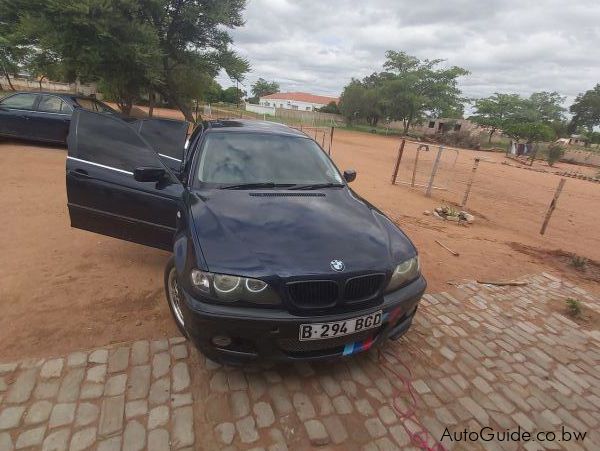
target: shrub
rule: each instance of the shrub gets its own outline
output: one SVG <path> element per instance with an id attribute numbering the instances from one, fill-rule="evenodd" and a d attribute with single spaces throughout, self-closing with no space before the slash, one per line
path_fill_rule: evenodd
<path id="1" fill-rule="evenodd" d="M 579 300 L 571 298 L 567 298 L 565 302 L 566 303 L 567 311 L 568 314 L 573 317 L 579 317 L 581 314 L 582 308 L 581 303 Z"/>
<path id="2" fill-rule="evenodd" d="M 552 167 L 554 164 L 562 158 L 564 154 L 564 150 L 562 146 L 558 144 L 553 144 L 548 147 L 547 155 L 547 159 L 548 165 Z"/>
<path id="3" fill-rule="evenodd" d="M 587 258 L 580 256 L 576 255 L 572 255 L 571 258 L 571 264 L 575 269 L 579 271 L 583 271 L 586 268 L 587 264 Z"/>

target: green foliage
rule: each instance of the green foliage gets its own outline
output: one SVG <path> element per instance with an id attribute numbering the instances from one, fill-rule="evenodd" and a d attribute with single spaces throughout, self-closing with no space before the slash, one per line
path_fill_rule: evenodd
<path id="1" fill-rule="evenodd" d="M 583 271 L 587 266 L 588 261 L 587 258 L 580 256 L 574 254 L 574 255 L 571 256 L 571 260 L 570 262 L 573 267 L 577 270 L 579 271 Z"/>
<path id="2" fill-rule="evenodd" d="M 574 103 L 570 106 L 570 112 L 574 115 L 570 124 L 571 131 L 574 132 L 579 127 L 585 127 L 589 132 L 593 131 L 593 128 L 600 125 L 600 82 L 593 89 L 589 90 L 584 93 L 577 96 Z"/>
<path id="3" fill-rule="evenodd" d="M 238 104 L 244 96 L 246 94 L 241 89 L 234 87 L 230 87 L 222 91 L 221 100 L 222 102 L 234 104 Z"/>
<path id="4" fill-rule="evenodd" d="M 340 111 L 336 102 L 332 101 L 330 103 L 325 106 L 317 110 L 320 112 L 335 114 L 340 114 Z"/>
<path id="5" fill-rule="evenodd" d="M 63 67 L 64 73 L 85 81 L 99 81 L 118 102 L 123 111 L 127 112 L 135 99 L 145 92 L 158 92 L 173 105 L 179 108 L 189 120 L 193 120 L 190 107 L 191 99 L 200 97 L 211 89 L 212 80 L 222 68 L 234 79 L 240 79 L 249 68 L 248 63 L 228 48 L 232 40 L 227 29 L 243 25 L 242 12 L 245 5 L 244 0 L 232 0 L 220 2 L 205 0 L 17 0 L 9 2 L 12 8 L 10 17 L 14 17 L 15 29 L 13 35 L 19 36 L 28 55 L 36 53 L 51 54 Z M 0 8 L 0 17 L 4 17 L 6 6 Z M 48 64 L 37 64 L 48 69 Z"/>
<path id="6" fill-rule="evenodd" d="M 547 155 L 547 159 L 548 165 L 552 167 L 555 163 L 559 161 L 564 155 L 564 150 L 562 146 L 558 144 L 554 143 L 548 147 Z"/>
<path id="7" fill-rule="evenodd" d="M 571 316 L 576 318 L 580 316 L 581 316 L 582 310 L 582 305 L 580 301 L 576 299 L 571 298 L 567 298 L 565 302 L 566 303 L 567 313 Z"/>
<path id="8" fill-rule="evenodd" d="M 444 60 L 420 60 L 403 52 L 387 51 L 383 72 L 373 74 L 361 80 L 354 79 L 344 88 L 339 107 L 341 113 L 350 121 L 362 119 L 372 126 L 376 126 L 380 119 L 384 117 L 393 120 L 403 121 L 405 134 L 411 124 L 420 122 L 425 116 L 437 117 L 443 114 L 450 114 L 454 117 L 462 117 L 462 100 L 457 84 L 457 79 L 461 76 L 468 75 L 467 71 L 459 67 L 441 68 L 436 67 Z"/>
<path id="9" fill-rule="evenodd" d="M 540 122 L 522 122 L 512 121 L 504 124 L 503 131 L 506 135 L 517 141 L 523 140 L 527 142 L 534 142 L 549 141 L 554 138 L 554 132 L 550 126 Z"/>
<path id="10" fill-rule="evenodd" d="M 279 92 L 280 88 L 279 84 L 274 81 L 270 82 L 260 77 L 251 87 L 251 91 L 254 98 L 260 98 L 260 97 Z"/>

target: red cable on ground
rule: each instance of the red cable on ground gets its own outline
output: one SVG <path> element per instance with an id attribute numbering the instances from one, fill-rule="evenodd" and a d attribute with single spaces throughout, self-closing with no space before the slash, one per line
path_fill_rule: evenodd
<path id="1" fill-rule="evenodd" d="M 400 380 L 405 388 L 409 399 L 409 406 L 405 411 L 399 403 L 401 391 L 391 384 L 394 391 L 392 399 L 392 406 L 399 416 L 402 422 L 403 427 L 413 443 L 422 449 L 428 451 L 445 451 L 447 450 L 441 443 L 434 439 L 437 442 L 432 447 L 428 443 L 428 432 L 421 423 L 416 414 L 417 403 L 417 397 L 411 383 L 412 377 L 412 373 L 410 369 L 399 357 L 394 351 L 388 348 L 384 352 L 379 348 L 377 348 L 379 362 L 382 367 L 390 372 Z M 390 355 L 405 369 L 408 374 L 408 379 L 398 372 L 392 361 L 388 360 Z M 409 429 L 407 425 L 407 420 L 411 421 L 419 427 L 418 431 L 414 432 Z"/>

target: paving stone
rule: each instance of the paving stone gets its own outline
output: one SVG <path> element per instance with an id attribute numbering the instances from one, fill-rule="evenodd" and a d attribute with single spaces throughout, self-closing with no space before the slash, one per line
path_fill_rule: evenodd
<path id="1" fill-rule="evenodd" d="M 148 401 L 144 399 L 139 399 L 141 400 L 136 400 L 127 402 L 125 406 L 125 415 L 127 419 L 138 416 L 145 415 L 148 411 Z"/>
<path id="2" fill-rule="evenodd" d="M 172 355 L 175 360 L 185 359 L 188 357 L 188 353 L 187 346 L 184 344 L 178 344 L 180 345 L 173 346 L 171 349 L 171 353 Z"/>
<path id="3" fill-rule="evenodd" d="M 50 360 L 46 361 L 41 368 L 40 373 L 40 378 L 47 378 L 60 377 L 63 367 L 64 363 L 64 359 L 60 358 Z"/>
<path id="4" fill-rule="evenodd" d="M 50 381 L 39 381 L 34 391 L 34 398 L 39 399 L 47 399 L 54 398 L 58 392 L 60 380 L 52 380 Z"/>
<path id="5" fill-rule="evenodd" d="M 423 380 L 417 380 L 412 382 L 412 387 L 420 394 L 429 393 L 431 390 Z"/>
<path id="6" fill-rule="evenodd" d="M 28 401 L 35 385 L 38 370 L 35 367 L 21 372 L 19 374 L 6 393 L 6 402 L 11 403 L 22 403 Z"/>
<path id="7" fill-rule="evenodd" d="M 355 401 L 355 405 L 356 409 L 361 415 L 369 417 L 375 414 L 375 412 L 368 399 L 363 398 Z"/>
<path id="8" fill-rule="evenodd" d="M 227 378 L 230 391 L 231 390 L 244 390 L 248 388 L 248 384 L 244 375 L 241 371 L 237 370 L 233 370 L 228 373 Z"/>
<path id="9" fill-rule="evenodd" d="M 147 397 L 149 392 L 151 375 L 151 369 L 149 365 L 142 365 L 140 366 L 134 366 L 131 370 L 127 383 L 127 399 L 133 400 Z"/>
<path id="10" fill-rule="evenodd" d="M 229 422 L 225 422 L 220 424 L 215 427 L 215 433 L 217 437 L 220 442 L 226 445 L 230 445 L 233 441 L 235 434 L 235 428 L 234 424 Z"/>
<path id="11" fill-rule="evenodd" d="M 170 394 L 170 381 L 168 377 L 163 378 L 155 381 L 151 385 L 148 399 L 151 405 L 162 404 L 166 402 L 169 398 Z"/>
<path id="12" fill-rule="evenodd" d="M 144 427 L 138 421 L 134 419 L 129 421 L 126 426 L 123 435 L 123 444 L 122 451 L 140 451 L 146 447 L 146 431 Z"/>
<path id="13" fill-rule="evenodd" d="M 323 417 L 322 421 L 326 429 L 331 440 L 335 444 L 340 444 L 346 441 L 348 437 L 347 431 L 343 423 L 337 415 L 331 415 L 333 416 Z"/>
<path id="14" fill-rule="evenodd" d="M 399 451 L 399 448 L 387 437 L 382 437 L 378 439 L 375 442 L 379 450 L 380 451 Z"/>
<path id="15" fill-rule="evenodd" d="M 485 410 L 471 398 L 463 397 L 458 400 L 463 407 L 472 414 L 475 418 L 480 424 L 485 425 L 489 423 L 489 417 Z"/>
<path id="16" fill-rule="evenodd" d="M 98 446 L 97 451 L 121 451 L 122 436 L 116 436 L 105 440 L 100 441 Z"/>
<path id="17" fill-rule="evenodd" d="M 389 406 L 386 405 L 381 407 L 378 411 L 379 417 L 381 420 L 385 425 L 389 425 L 394 424 L 397 420 L 397 416 L 393 409 Z"/>
<path id="18" fill-rule="evenodd" d="M 332 403 L 330 399 L 327 395 L 323 394 L 318 394 L 313 397 L 314 403 L 317 409 L 318 415 L 323 416 L 328 415 L 334 412 L 334 408 Z"/>
<path id="19" fill-rule="evenodd" d="M 165 426 L 169 420 L 169 406 L 164 405 L 153 408 L 149 413 L 148 420 L 148 430 L 154 429 L 161 426 Z"/>
<path id="20" fill-rule="evenodd" d="M 188 369 L 188 366 L 186 362 L 179 362 L 174 365 L 172 372 L 172 388 L 174 392 L 179 392 L 184 390 L 188 388 L 190 384 L 190 377 Z"/>
<path id="21" fill-rule="evenodd" d="M 47 435 L 43 442 L 42 447 L 42 451 L 65 451 L 68 449 L 68 445 L 70 436 L 70 432 L 69 428 L 63 428 L 51 432 Z"/>
<path id="22" fill-rule="evenodd" d="M 127 374 L 119 374 L 110 377 L 107 381 L 104 390 L 104 396 L 109 396 L 107 397 L 122 395 L 125 391 L 126 384 L 127 380 Z"/>
<path id="23" fill-rule="evenodd" d="M 5 408 L 0 411 L 0 430 L 4 430 L 14 428 L 18 426 L 21 422 L 21 418 L 25 410 L 25 406 L 10 406 Z"/>
<path id="24" fill-rule="evenodd" d="M 321 421 L 314 419 L 304 422 L 304 426 L 307 434 L 310 441 L 313 446 L 320 446 L 328 444 L 331 441 L 325 427 Z"/>
<path id="25" fill-rule="evenodd" d="M 92 363 L 93 364 L 103 364 L 107 363 L 108 359 L 108 350 L 106 349 L 99 349 L 92 352 L 91 352 L 88 358 L 88 362 Z"/>
<path id="26" fill-rule="evenodd" d="M 37 401 L 30 406 L 26 414 L 24 419 L 24 423 L 28 425 L 33 424 L 44 422 L 49 418 L 50 413 L 52 409 L 52 403 L 45 400 L 40 400 L 42 401 Z"/>
<path id="27" fill-rule="evenodd" d="M 230 394 L 230 404 L 234 419 L 238 419 L 248 415 L 250 411 L 250 403 L 249 398 L 246 392 L 241 391 L 237 391 Z"/>
<path id="28" fill-rule="evenodd" d="M 46 428 L 46 426 L 38 426 L 40 427 L 33 428 L 20 433 L 16 441 L 15 449 L 19 449 L 32 447 L 36 447 L 42 444 L 42 442 Z"/>
<path id="29" fill-rule="evenodd" d="M 296 412 L 301 421 L 304 421 L 315 417 L 316 413 L 313 405 L 308 395 L 304 393 L 300 392 L 296 392 L 293 396 L 293 404 L 296 410 Z"/>
<path id="30" fill-rule="evenodd" d="M 284 387 L 280 384 L 269 387 L 268 391 L 274 406 L 277 413 L 281 415 L 285 415 L 291 413 L 294 409 L 287 392 Z"/>
<path id="31" fill-rule="evenodd" d="M 173 410 L 172 444 L 176 447 L 192 446 L 194 442 L 193 415 L 193 411 L 191 405 Z"/>
<path id="32" fill-rule="evenodd" d="M 19 365 L 16 363 L 2 363 L 4 364 L 0 364 L 0 375 L 1 375 L 13 372 L 17 367 Z"/>
<path id="33" fill-rule="evenodd" d="M 74 433 L 71 439 L 69 451 L 81 451 L 90 447 L 95 443 L 97 430 L 96 427 L 89 427 L 80 430 Z"/>
<path id="34" fill-rule="evenodd" d="M 168 340 L 153 340 L 150 344 L 150 349 L 152 353 L 153 354 L 164 351 L 168 351 L 169 345 Z"/>
<path id="35" fill-rule="evenodd" d="M 92 367 L 88 369 L 86 375 L 85 380 L 94 383 L 104 383 L 106 377 L 107 369 L 107 364 L 101 364 Z"/>
<path id="36" fill-rule="evenodd" d="M 259 435 L 257 431 L 255 421 L 252 416 L 248 416 L 239 420 L 235 422 L 236 429 L 241 439 L 242 443 L 252 443 L 259 439 Z"/>
<path id="37" fill-rule="evenodd" d="M 79 351 L 78 352 L 74 352 L 68 355 L 67 360 L 67 365 L 70 367 L 76 367 L 84 365 L 87 361 L 88 356 L 85 352 Z"/>
<path id="38" fill-rule="evenodd" d="M 122 372 L 128 367 L 129 361 L 129 357 L 130 351 L 128 347 L 120 347 L 110 352 L 109 354 L 108 363 L 108 373 Z"/>
<path id="39" fill-rule="evenodd" d="M 253 405 L 253 411 L 256 418 L 256 423 L 259 428 L 263 428 L 271 426 L 275 420 L 274 413 L 269 403 L 263 402 L 259 402 Z"/>
<path id="40" fill-rule="evenodd" d="M 227 377 L 224 371 L 218 371 L 213 374 L 210 380 L 209 385 L 211 392 L 218 392 L 223 393 L 228 391 Z"/>
<path id="41" fill-rule="evenodd" d="M 80 386 L 85 373 L 85 368 L 73 368 L 68 371 L 61 382 L 57 397 L 58 402 L 72 402 L 76 401 L 79 395 Z"/>
<path id="42" fill-rule="evenodd" d="M 371 437 L 376 438 L 384 436 L 386 433 L 386 429 L 385 427 L 378 418 L 370 418 L 365 420 L 364 424 Z"/>
<path id="43" fill-rule="evenodd" d="M 179 407 L 192 404 L 192 397 L 191 393 L 180 393 L 178 394 L 172 394 L 171 397 L 171 403 L 173 408 Z"/>
<path id="44" fill-rule="evenodd" d="M 49 427 L 52 428 L 66 425 L 70 424 L 74 421 L 75 415 L 76 403 L 58 403 L 60 404 L 55 404 L 52 410 L 49 421 Z"/>
<path id="45" fill-rule="evenodd" d="M 149 359 L 149 350 L 150 346 L 149 342 L 144 340 L 145 341 L 137 341 L 132 345 L 131 352 L 131 365 L 140 365 L 148 363 Z"/>
<path id="46" fill-rule="evenodd" d="M 103 394 L 104 388 L 104 383 L 98 383 L 84 382 L 81 386 L 80 399 L 86 400 L 99 398 Z"/>
<path id="47" fill-rule="evenodd" d="M 102 402 L 99 425 L 98 433 L 103 436 L 108 436 L 120 431 L 121 431 L 123 425 L 124 403 L 124 395 L 111 398 L 105 398 Z"/>
<path id="48" fill-rule="evenodd" d="M 160 429 L 155 429 L 149 432 L 148 437 L 148 451 L 161 451 L 170 449 L 169 437 L 169 433 L 166 429 L 162 429 L 158 428 Z"/>
<path id="49" fill-rule="evenodd" d="M 160 352 L 162 353 L 155 354 L 152 359 L 152 370 L 153 378 L 156 379 L 160 378 L 166 375 L 169 371 L 171 363 L 170 355 L 165 352 Z"/>
<path id="50" fill-rule="evenodd" d="M 81 402 L 77 408 L 75 419 L 75 425 L 79 427 L 80 426 L 86 426 L 90 424 L 94 423 L 99 416 L 99 407 L 94 404 L 87 402 Z"/>
<path id="51" fill-rule="evenodd" d="M 393 438 L 399 446 L 403 448 L 407 446 L 411 440 L 403 425 L 398 425 L 390 427 L 389 431 Z"/>
<path id="52" fill-rule="evenodd" d="M 353 412 L 353 407 L 350 401 L 347 396 L 343 395 L 333 398 L 333 404 L 335 409 L 337 413 L 342 415 L 349 414 Z"/>
<path id="53" fill-rule="evenodd" d="M 320 381 L 321 385 L 327 394 L 329 396 L 333 398 L 338 395 L 341 394 L 342 390 L 340 385 L 335 379 L 330 376 L 321 376 Z"/>

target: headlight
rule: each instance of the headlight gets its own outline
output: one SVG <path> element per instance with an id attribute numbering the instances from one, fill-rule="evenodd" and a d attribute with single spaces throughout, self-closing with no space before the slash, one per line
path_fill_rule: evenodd
<path id="1" fill-rule="evenodd" d="M 223 302 L 247 301 L 252 303 L 274 305 L 280 303 L 279 296 L 268 284 L 261 280 L 237 276 L 211 273 L 193 269 L 190 274 L 190 280 L 193 287 L 205 294 L 218 301 Z"/>
<path id="2" fill-rule="evenodd" d="M 412 258 L 403 262 L 396 266 L 389 282 L 385 290 L 386 293 L 394 291 L 409 282 L 417 278 L 420 274 L 420 265 L 418 255 Z"/>

